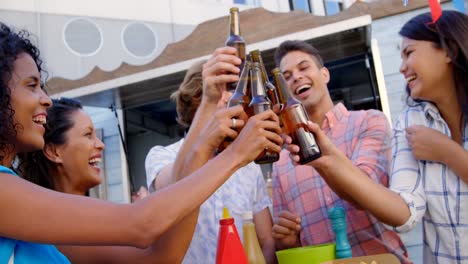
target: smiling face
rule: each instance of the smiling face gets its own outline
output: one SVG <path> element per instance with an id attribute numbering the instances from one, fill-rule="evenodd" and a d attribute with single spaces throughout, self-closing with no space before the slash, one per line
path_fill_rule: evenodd
<path id="1" fill-rule="evenodd" d="M 50 99 L 41 87 L 40 76 L 37 65 L 31 56 L 25 53 L 21 53 L 16 59 L 11 77 L 8 83 L 11 93 L 11 106 L 15 112 L 14 117 L 15 124 L 17 124 L 16 129 L 17 133 L 16 137 L 10 140 L 15 143 L 15 153 L 28 152 L 37 150 L 43 148 L 44 142 L 43 136 L 45 131 L 44 125 L 46 121 L 47 115 L 46 111 L 52 104 Z"/>
<path id="2" fill-rule="evenodd" d="M 451 61 L 444 49 L 436 48 L 434 43 L 429 41 L 419 41 L 403 37 L 401 53 L 402 63 L 400 67 L 400 72 L 404 75 L 410 95 L 413 99 L 417 99 L 429 101 L 437 103 L 447 98 L 447 95 L 455 92 L 454 87 L 449 84 L 453 84 L 453 70 L 451 65 Z"/>
<path id="3" fill-rule="evenodd" d="M 104 146 L 103 142 L 98 138 L 92 122 L 88 114 L 82 110 L 77 110 L 72 113 L 70 117 L 73 121 L 73 125 L 65 134 L 65 143 L 61 145 L 55 146 L 55 153 L 53 157 L 49 156 L 52 161 L 57 164 L 57 168 L 60 177 L 57 181 L 61 188 L 70 192 L 84 193 L 91 188 L 101 183 L 100 172 L 100 164 L 102 157 L 102 153 Z M 65 181 L 68 186 L 63 187 Z"/>
<path id="4" fill-rule="evenodd" d="M 313 56 L 307 53 L 300 51 L 290 51 L 281 59 L 280 68 L 288 84 L 289 88 L 298 100 L 300 100 L 306 109 L 320 107 L 321 103 L 329 99 L 327 84 L 329 81 L 329 71 L 324 67 L 320 67 Z"/>

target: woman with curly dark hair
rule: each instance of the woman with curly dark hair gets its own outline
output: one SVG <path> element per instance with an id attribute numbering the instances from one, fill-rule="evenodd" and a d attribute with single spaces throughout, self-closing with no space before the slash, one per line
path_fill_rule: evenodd
<path id="1" fill-rule="evenodd" d="M 181 261 L 190 242 L 197 219 L 199 206 L 239 168 L 251 162 L 266 148 L 279 152 L 282 141 L 273 131 L 280 132 L 277 116 L 271 111 L 252 118 L 246 123 L 239 120 L 237 127 L 231 127 L 232 119 L 243 111 L 241 107 L 215 112 L 220 95 L 218 76 L 226 72 L 223 64 L 212 65 L 206 75 L 207 80 L 201 105 L 195 120 L 211 121 L 207 125 L 194 126 L 187 134 L 192 143 L 182 150 L 188 155 L 180 156 L 173 172 L 184 179 L 133 204 L 117 204 L 81 196 L 62 193 L 47 189 L 22 179 L 11 168 L 17 154 L 40 150 L 44 147 L 44 135 L 47 118 L 47 109 L 51 107 L 51 101 L 42 88 L 41 82 L 39 52 L 30 42 L 26 32 L 16 33 L 0 22 L 0 85 L 1 99 L 0 118 L 1 122 L 0 155 L 0 263 L 70 263 L 53 245 L 103 245 L 126 246 L 115 252 L 120 256 L 134 247 L 142 248 L 140 256 L 131 260 L 126 259 L 126 263 L 148 263 L 145 254 L 147 250 L 161 252 L 152 256 L 151 263 L 177 263 Z M 226 136 L 236 138 L 228 148 L 213 159 L 209 160 L 216 148 Z M 95 259 L 76 261 L 89 263 L 96 262 L 101 263 L 107 260 Z M 99 251 L 110 251 L 109 247 L 99 247 Z M 238 78 L 223 78 L 230 83 Z M 242 126 L 243 130 L 239 133 L 234 129 Z"/>
<path id="2" fill-rule="evenodd" d="M 2 44 L 0 47 L 0 71 L 1 75 L 0 90 L 0 124 L 2 124 L 0 127 L 0 163 L 14 146 L 12 140 L 16 135 L 15 123 L 13 121 L 14 111 L 10 103 L 11 99 L 11 91 L 8 89 L 6 80 L 12 79 L 12 77 L 15 57 L 20 53 L 28 53 L 37 66 L 37 71 L 42 72 L 42 61 L 39 56 L 39 50 L 33 45 L 31 43 L 29 39 L 25 38 L 28 34 L 23 31 L 18 33 L 18 38 L 10 38 L 11 31 L 2 24 L 2 29 L 0 32 L 0 41 Z M 35 80 L 40 83 L 41 80 Z"/>

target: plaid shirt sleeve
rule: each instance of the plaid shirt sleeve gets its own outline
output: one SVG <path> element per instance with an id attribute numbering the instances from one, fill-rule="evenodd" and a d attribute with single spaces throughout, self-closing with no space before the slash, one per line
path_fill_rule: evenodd
<path id="1" fill-rule="evenodd" d="M 410 210 L 411 215 L 407 222 L 401 226 L 395 228 L 395 231 L 400 232 L 408 232 L 420 221 L 425 213 L 426 207 L 426 199 L 422 181 L 422 176 L 419 169 L 419 163 L 415 158 L 409 145 L 406 138 L 406 128 L 410 125 L 409 118 L 414 110 L 409 109 L 400 116 L 395 125 L 394 130 L 394 134 L 392 142 L 392 150 L 391 179 L 390 185 L 392 190 L 400 194 L 407 204 Z"/>
<path id="2" fill-rule="evenodd" d="M 388 175 L 390 154 L 391 130 L 388 122 L 385 116 L 381 111 L 369 110 L 360 127 L 359 135 L 353 151 L 352 158 L 353 163 L 364 172 L 373 180 L 378 183 L 388 186 Z"/>

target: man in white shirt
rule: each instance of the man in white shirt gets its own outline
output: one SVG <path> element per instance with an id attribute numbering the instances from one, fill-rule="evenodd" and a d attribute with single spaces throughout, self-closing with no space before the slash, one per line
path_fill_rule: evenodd
<path id="1" fill-rule="evenodd" d="M 272 237 L 272 221 L 270 211 L 271 201 L 268 195 L 265 182 L 259 166 L 251 163 L 235 172 L 233 176 L 222 185 L 200 208 L 197 225 L 190 245 L 183 263 L 215 263 L 218 235 L 218 223 L 222 217 L 223 207 L 227 207 L 234 218 L 239 234 L 242 240 L 242 214 L 247 211 L 252 211 L 254 215 L 254 221 L 256 228 L 257 236 L 267 263 L 275 263 L 275 254 L 274 241 Z M 176 102 L 178 116 L 177 121 L 188 129 L 191 125 L 202 96 L 203 84 L 202 75 L 203 61 L 194 64 L 187 72 L 183 82 L 175 93 L 171 96 Z M 170 184 L 171 170 L 184 139 L 168 146 L 155 146 L 149 152 L 146 158 L 145 166 L 149 191 L 156 191 Z M 218 104 L 218 108 L 225 108 L 231 93 L 225 91 Z M 211 66 L 218 61 L 220 56 L 213 56 L 210 60 Z M 229 54 L 230 48 L 227 48 L 226 56 L 234 56 Z"/>

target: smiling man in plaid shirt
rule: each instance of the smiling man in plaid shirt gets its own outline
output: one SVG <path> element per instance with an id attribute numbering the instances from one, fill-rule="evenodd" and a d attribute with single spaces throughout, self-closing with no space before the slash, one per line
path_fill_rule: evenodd
<path id="1" fill-rule="evenodd" d="M 332 182 L 327 183 L 311 165 L 295 165 L 291 159 L 287 150 L 282 150 L 279 162 L 273 164 L 273 208 L 275 219 L 273 234 L 279 249 L 334 242 L 335 236 L 328 217 L 328 210 L 335 206 L 342 206 L 346 211 L 347 235 L 354 256 L 388 253 L 394 254 L 404 263 L 412 263 L 408 258 L 406 249 L 398 235 L 386 227 L 366 211 L 362 210 Z M 388 186 L 388 173 L 390 154 L 391 131 L 387 120 L 383 113 L 377 110 L 357 111 L 348 111 L 342 103 L 334 105 L 329 94 L 327 86 L 330 77 L 317 50 L 309 44 L 301 41 L 286 41 L 276 50 L 275 59 L 296 98 L 302 102 L 309 116 L 310 120 L 319 125 L 332 142 L 342 151 L 355 166 L 367 174 L 370 178 L 384 186 Z"/>

